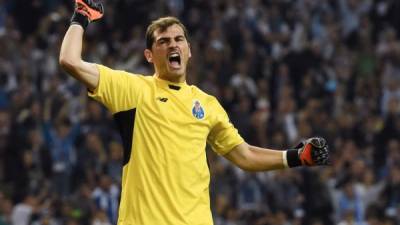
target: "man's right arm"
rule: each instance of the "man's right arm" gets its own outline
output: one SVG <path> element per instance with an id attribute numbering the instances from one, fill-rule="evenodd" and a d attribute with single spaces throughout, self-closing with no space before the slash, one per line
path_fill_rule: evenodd
<path id="1" fill-rule="evenodd" d="M 62 68 L 76 79 L 85 84 L 88 89 L 92 91 L 98 86 L 99 80 L 99 70 L 95 64 L 83 61 L 81 57 L 82 51 L 82 44 L 83 34 L 85 29 L 89 23 L 100 19 L 104 13 L 103 7 L 101 3 L 90 0 L 75 0 L 75 9 L 71 20 L 71 24 L 63 40 L 59 58 L 59 62 Z"/>
<path id="2" fill-rule="evenodd" d="M 93 90 L 97 87 L 99 80 L 99 70 L 95 64 L 86 62 L 82 60 L 81 56 L 82 50 L 82 42 L 84 30 L 82 26 L 78 24 L 72 24 L 69 28 L 64 37 L 62 44 L 59 58 L 59 62 L 61 66 L 65 71 L 84 84 L 89 90 Z"/>

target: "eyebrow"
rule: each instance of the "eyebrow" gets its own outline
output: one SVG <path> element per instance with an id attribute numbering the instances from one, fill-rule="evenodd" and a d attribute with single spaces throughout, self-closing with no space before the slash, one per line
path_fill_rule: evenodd
<path id="1" fill-rule="evenodd" d="M 162 40 L 168 41 L 167 40 L 171 39 L 171 37 L 161 37 L 155 41 L 158 42 Z M 181 38 L 185 38 L 185 36 L 183 35 L 178 35 L 172 38 L 175 38 L 173 39 Z"/>

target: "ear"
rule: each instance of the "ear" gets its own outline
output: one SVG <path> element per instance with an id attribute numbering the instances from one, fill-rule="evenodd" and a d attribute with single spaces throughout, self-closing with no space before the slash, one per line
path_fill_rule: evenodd
<path id="1" fill-rule="evenodd" d="M 152 54 L 151 50 L 147 49 L 144 50 L 144 55 L 147 61 L 147 62 L 152 63 L 153 63 Z"/>
<path id="2" fill-rule="evenodd" d="M 191 47 L 190 43 L 188 43 L 188 47 L 189 53 L 188 51 L 189 55 L 189 57 L 190 59 L 192 55 L 191 52 Z"/>

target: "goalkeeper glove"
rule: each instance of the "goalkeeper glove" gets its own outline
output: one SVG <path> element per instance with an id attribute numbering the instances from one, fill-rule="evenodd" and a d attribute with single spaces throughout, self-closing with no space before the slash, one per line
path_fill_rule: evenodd
<path id="1" fill-rule="evenodd" d="M 103 6 L 102 4 L 93 0 L 75 0 L 75 8 L 74 13 L 71 19 L 71 24 L 78 24 L 82 26 L 85 29 L 89 23 L 98 20 L 104 15 L 104 11 Z"/>
<path id="2" fill-rule="evenodd" d="M 302 142 L 294 149 L 290 149 L 286 151 L 286 157 L 287 167 L 305 166 L 329 165 L 329 152 L 328 147 L 324 138 L 318 137 L 312 137 Z"/>

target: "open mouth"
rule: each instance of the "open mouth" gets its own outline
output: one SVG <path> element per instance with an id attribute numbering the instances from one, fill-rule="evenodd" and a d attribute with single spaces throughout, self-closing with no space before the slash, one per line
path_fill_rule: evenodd
<path id="1" fill-rule="evenodd" d="M 172 68 L 176 68 L 176 69 L 180 68 L 181 62 L 181 58 L 179 54 L 179 53 L 174 52 L 174 53 L 169 54 L 168 59 L 170 64 Z"/>

